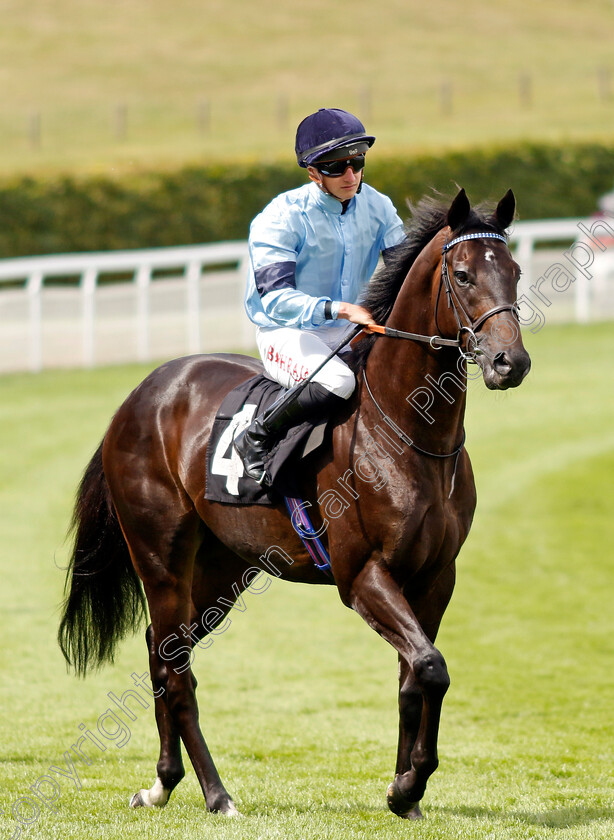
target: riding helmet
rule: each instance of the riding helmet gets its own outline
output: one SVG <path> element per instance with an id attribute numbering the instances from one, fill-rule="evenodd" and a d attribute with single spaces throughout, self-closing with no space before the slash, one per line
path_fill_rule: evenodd
<path id="1" fill-rule="evenodd" d="M 345 110 L 333 108 L 323 108 L 305 118 L 297 128 L 295 149 L 298 165 L 305 168 L 316 161 L 332 160 L 364 153 L 372 146 L 376 138 L 367 134 L 364 126 L 359 119 Z"/>

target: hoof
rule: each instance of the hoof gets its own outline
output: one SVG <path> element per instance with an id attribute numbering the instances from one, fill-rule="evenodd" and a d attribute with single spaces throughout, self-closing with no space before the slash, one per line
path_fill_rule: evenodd
<path id="1" fill-rule="evenodd" d="M 143 800 L 142 795 L 143 791 L 139 791 L 132 796 L 129 802 L 130 807 L 135 809 L 140 807 L 144 807 L 145 803 Z"/>
<path id="2" fill-rule="evenodd" d="M 237 808 L 233 801 L 231 800 L 228 805 L 227 809 L 219 812 L 225 816 L 234 818 L 243 816 Z"/>
<path id="3" fill-rule="evenodd" d="M 410 812 L 403 816 L 404 819 L 415 820 L 420 820 L 424 819 L 423 815 L 418 804 L 410 811 Z"/>
<path id="4" fill-rule="evenodd" d="M 164 807 L 168 801 L 171 790 L 164 788 L 161 780 L 157 778 L 153 786 L 150 790 L 142 789 L 131 797 L 129 804 L 131 808 L 148 807 Z"/>
<path id="5" fill-rule="evenodd" d="M 228 799 L 228 801 L 222 805 L 208 809 L 213 813 L 219 814 L 223 816 L 234 818 L 243 816 L 237 808 L 235 804 L 232 799 Z"/>
<path id="6" fill-rule="evenodd" d="M 424 818 L 419 806 L 419 802 L 412 802 L 407 800 L 400 792 L 395 779 L 389 786 L 387 790 L 387 803 L 390 810 L 398 816 L 404 819 L 417 820 Z"/>

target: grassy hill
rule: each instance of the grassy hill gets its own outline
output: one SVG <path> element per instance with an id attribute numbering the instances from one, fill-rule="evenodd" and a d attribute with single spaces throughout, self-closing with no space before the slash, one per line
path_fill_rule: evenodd
<path id="1" fill-rule="evenodd" d="M 263 157 L 272 160 L 291 155 L 295 125 L 306 113 L 323 105 L 345 107 L 359 113 L 377 135 L 380 150 L 404 152 L 515 139 L 612 138 L 614 122 L 614 60 L 612 56 L 613 0 L 543 0 L 536 2 L 466 0 L 462 4 L 435 0 L 358 0 L 347 2 L 280 0 L 177 0 L 172 4 L 158 0 L 101 3 L 94 0 L 3 0 L 0 34 L 0 149 L 0 175 L 17 171 L 133 169 L 160 163 L 172 165 L 193 161 Z"/>

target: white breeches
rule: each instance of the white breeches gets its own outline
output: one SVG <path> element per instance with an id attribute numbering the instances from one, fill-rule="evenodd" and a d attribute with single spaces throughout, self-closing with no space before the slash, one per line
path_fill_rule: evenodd
<path id="1" fill-rule="evenodd" d="M 309 376 L 324 360 L 332 349 L 318 332 L 287 327 L 259 328 L 257 332 L 257 346 L 267 374 L 286 388 L 290 388 Z M 343 399 L 348 399 L 355 390 L 355 377 L 352 371 L 339 357 L 335 355 L 312 380 Z M 333 347 L 343 338 L 343 332 L 335 330 L 329 339 Z"/>

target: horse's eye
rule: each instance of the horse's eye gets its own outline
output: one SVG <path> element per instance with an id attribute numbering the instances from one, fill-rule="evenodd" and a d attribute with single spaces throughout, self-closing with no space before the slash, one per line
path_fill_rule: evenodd
<path id="1" fill-rule="evenodd" d="M 469 282 L 467 272 L 460 270 L 454 270 L 454 277 L 457 283 L 462 286 L 464 285 L 468 285 Z"/>

